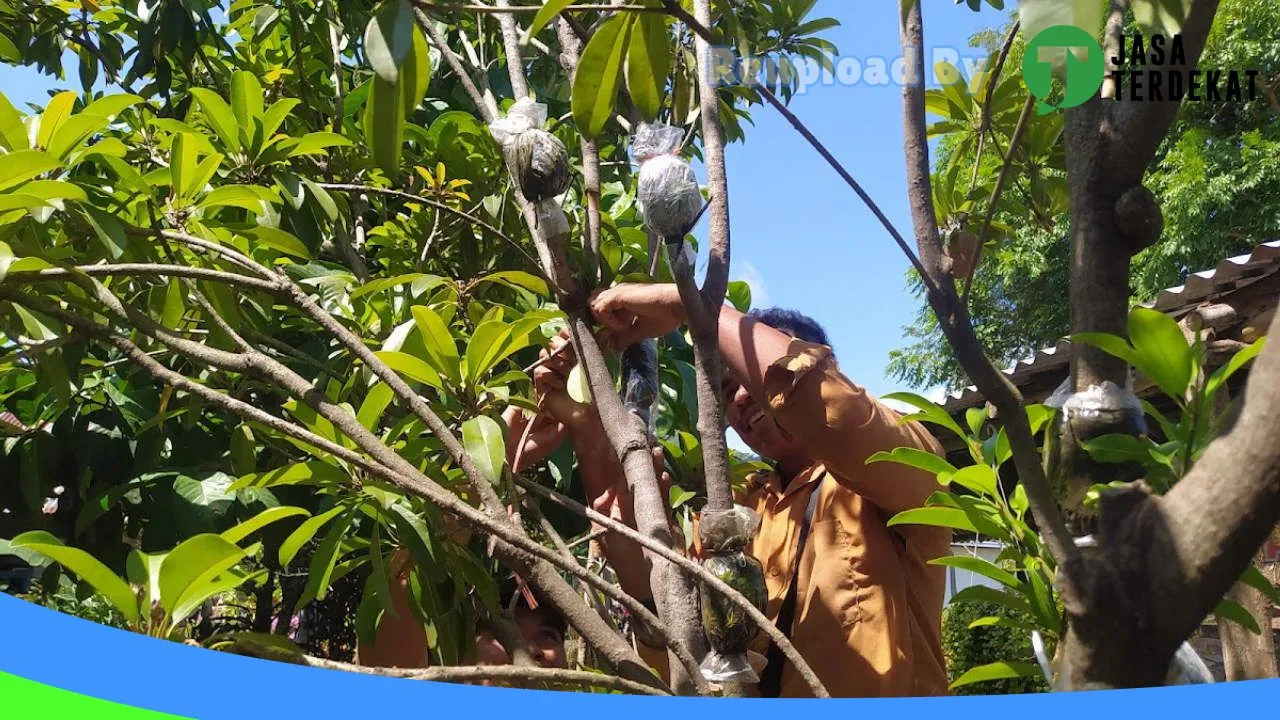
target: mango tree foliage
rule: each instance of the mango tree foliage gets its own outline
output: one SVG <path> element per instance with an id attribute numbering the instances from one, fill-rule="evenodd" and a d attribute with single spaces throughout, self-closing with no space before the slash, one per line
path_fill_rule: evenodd
<path id="1" fill-rule="evenodd" d="M 252 629 L 267 633 L 310 606 L 313 635 L 352 630 L 367 640 L 390 608 L 387 592 L 393 557 L 411 556 L 410 603 L 438 663 L 465 662 L 478 615 L 497 603 L 500 570 L 483 543 L 429 502 L 370 474 L 358 463 L 210 402 L 192 389 L 202 387 L 301 427 L 346 452 L 358 445 L 315 407 L 319 403 L 349 413 L 377 440 L 466 503 L 479 503 L 447 447 L 359 357 L 266 282 L 253 283 L 246 262 L 281 273 L 414 388 L 508 498 L 511 472 L 500 444 L 506 407 L 535 408 L 528 366 L 565 321 L 538 266 L 498 147 L 460 82 L 420 23 L 423 2 L 192 0 L 0 2 L 0 60 L 48 73 L 55 92 L 30 106 L 0 95 L 0 471 L 0 529 L 4 564 L 18 556 L 39 566 L 46 591 L 77 577 L 79 597 L 96 591 L 138 632 L 207 639 L 205 601 L 234 592 L 253 600 Z M 689 29 L 659 14 L 592 14 L 574 18 L 594 31 L 573 84 L 556 58 L 525 45 L 531 89 L 550 109 L 550 131 L 574 149 L 580 132 L 596 136 L 601 162 L 599 283 L 649 278 L 648 237 L 638 216 L 622 118 L 656 118 L 686 127 L 698 144 L 696 71 Z M 670 498 L 684 516 L 700 502 L 701 452 L 695 437 L 693 349 L 675 334 L 663 342 L 658 434 L 676 485 Z M 835 48 L 818 35 L 836 21 L 810 17 L 813 0 L 753 0 L 720 21 L 742 50 L 794 52 L 828 61 Z M 501 110 L 513 102 L 501 39 L 494 18 L 429 7 L 427 21 L 471 62 Z M 226 356 L 250 346 L 312 388 L 305 399 L 248 368 L 202 361 L 174 345 Z M 731 140 L 741 139 L 755 91 L 727 87 L 718 93 Z M 532 472 L 541 483 L 582 497 L 566 447 Z M 207 558 L 207 573 L 166 582 L 165 554 Z M 580 238 L 587 224 L 582 181 L 578 170 L 562 204 Z M 587 532 L 586 521 L 548 506 L 544 513 L 566 539 Z M 350 613 L 318 618 L 332 589 L 354 587 Z M 141 359 L 105 336 L 73 327 L 72 317 L 135 343 Z M 526 38 L 555 49 L 554 14 Z M 750 289 L 735 282 L 728 297 L 743 310 L 750 306 Z M 584 267 L 581 243 L 575 243 L 570 261 Z M 249 546 L 244 521 L 260 532 Z"/>

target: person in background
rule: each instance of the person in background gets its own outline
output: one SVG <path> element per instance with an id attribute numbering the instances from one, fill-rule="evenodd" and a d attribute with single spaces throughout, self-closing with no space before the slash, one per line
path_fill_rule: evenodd
<path id="1" fill-rule="evenodd" d="M 909 525 L 890 527 L 886 522 L 898 512 L 921 506 L 938 485 L 932 474 L 893 462 L 866 463 L 874 453 L 907 447 L 941 455 L 940 445 L 919 423 L 907 422 L 841 373 L 824 331 L 814 320 L 794 311 L 774 309 L 743 314 L 726 305 L 721 311 L 718 333 L 724 378 L 722 390 L 728 423 L 753 451 L 772 462 L 774 470 L 750 476 L 747 490 L 734 499 L 759 514 L 762 525 L 748 550 L 763 565 L 768 595 L 767 616 L 785 632 L 831 694 L 838 697 L 946 695 L 947 681 L 940 639 L 945 570 L 927 561 L 949 554 L 949 529 Z M 521 454 L 523 466 L 545 457 L 566 434 L 576 452 L 586 495 L 594 509 L 635 527 L 631 499 L 623 473 L 594 408 L 572 401 L 564 386 L 575 359 L 561 337 L 542 353 L 545 361 L 533 378 L 545 409 Z M 686 322 L 678 290 L 670 284 L 622 284 L 594 296 L 591 307 L 610 348 L 624 348 L 643 338 L 662 337 Z M 646 563 L 636 543 L 609 533 L 599 540 L 625 591 L 652 603 Z M 810 697 L 811 689 L 762 632 L 752 649 L 768 657 L 757 691 L 764 697 Z M 666 673 L 666 653 L 651 649 L 643 654 L 654 667 Z M 511 443 L 518 444 L 522 422 L 511 428 Z"/>

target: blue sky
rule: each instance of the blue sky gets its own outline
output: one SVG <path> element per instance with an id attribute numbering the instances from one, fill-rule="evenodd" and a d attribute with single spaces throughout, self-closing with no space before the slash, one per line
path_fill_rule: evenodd
<path id="1" fill-rule="evenodd" d="M 877 395 L 905 388 L 885 375 L 889 351 L 904 344 L 901 329 L 912 321 L 917 305 L 904 283 L 909 263 L 880 223 L 832 169 L 780 115 L 770 108 L 757 108 L 745 141 L 727 149 L 732 235 L 732 277 L 752 283 L 756 301 L 801 310 L 825 325 L 845 374 Z M 902 144 L 901 88 L 893 84 L 874 86 L 862 83 L 851 86 L 816 86 L 792 100 L 790 108 L 848 169 L 910 243 L 912 238 Z M 898 2 L 820 1 L 811 15 L 838 18 L 842 25 L 823 34 L 839 48 L 842 57 L 898 57 Z M 969 53 L 968 40 L 979 29 L 1002 26 L 1005 14 L 988 9 L 976 14 L 963 5 L 935 0 L 926 6 L 926 61 L 942 46 Z"/>
<path id="2" fill-rule="evenodd" d="M 905 290 L 906 259 L 867 208 L 790 125 L 769 107 L 756 108 L 746 141 L 728 148 L 734 279 L 745 279 L 753 286 L 756 303 L 793 307 L 813 316 L 826 327 L 845 373 L 878 396 L 903 388 L 885 375 L 889 351 L 904 344 L 901 330 L 913 317 L 917 301 Z M 911 237 L 902 148 L 901 89 L 896 84 L 814 85 L 791 102 L 792 109 L 861 183 L 905 236 Z M 836 17 L 842 25 L 824 33 L 840 50 L 842 58 L 856 58 L 865 66 L 871 57 L 892 61 L 899 56 L 897 1 L 820 0 L 812 17 Z M 972 58 L 968 40 L 978 30 L 1003 24 L 1004 15 L 988 9 L 976 14 L 963 5 L 934 0 L 926 11 L 926 60 L 930 62 L 940 48 L 953 48 Z M 0 65 L 0 89 L 21 109 L 27 101 L 43 104 L 50 86 L 78 87 L 73 62 L 71 76 L 63 83 L 28 69 Z"/>

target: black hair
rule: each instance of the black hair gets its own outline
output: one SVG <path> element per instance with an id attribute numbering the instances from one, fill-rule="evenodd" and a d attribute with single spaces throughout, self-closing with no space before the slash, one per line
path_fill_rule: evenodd
<path id="1" fill-rule="evenodd" d="M 819 323 L 810 317 L 794 310 L 772 307 L 754 309 L 749 312 L 747 316 L 764 324 L 804 341 L 829 346 L 830 344 L 827 333 Z"/>
<path id="2" fill-rule="evenodd" d="M 520 593 L 518 584 L 513 577 L 509 576 L 499 582 L 499 603 L 504 608 L 510 605 L 513 596 L 520 594 L 516 606 L 517 610 L 523 609 L 526 611 L 541 615 L 550 625 L 558 630 L 562 637 L 567 631 L 567 620 L 557 608 L 540 593 L 531 586 L 527 587 L 538 605 L 537 609 L 530 608 L 525 597 Z"/>

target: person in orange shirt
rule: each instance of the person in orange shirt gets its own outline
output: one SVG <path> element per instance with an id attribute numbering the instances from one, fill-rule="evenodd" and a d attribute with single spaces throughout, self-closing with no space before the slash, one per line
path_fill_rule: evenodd
<path id="1" fill-rule="evenodd" d="M 726 305 L 721 311 L 718 330 L 727 421 L 750 448 L 773 463 L 774 471 L 755 474 L 735 501 L 756 511 L 762 522 L 749 550 L 763 565 L 768 593 L 767 616 L 781 627 L 833 697 L 945 695 L 948 686 L 940 639 L 945 580 L 943 569 L 927 561 L 949 554 L 950 530 L 912 525 L 889 527 L 886 522 L 897 512 L 921 506 L 938 485 L 932 474 L 891 462 L 865 463 L 874 453 L 906 446 L 942 455 L 940 444 L 919 423 L 909 423 L 840 373 L 822 327 L 799 313 L 774 309 L 745 315 Z M 634 526 L 630 496 L 621 468 L 593 408 L 573 402 L 564 385 L 574 360 L 570 352 L 555 353 L 563 338 L 547 350 L 534 378 L 547 415 L 537 418 L 521 466 L 538 462 L 567 434 L 577 454 L 585 492 L 594 509 Z M 674 284 L 622 284 L 594 296 L 591 307 L 611 346 L 620 349 L 642 338 L 661 337 L 684 324 L 683 307 Z M 645 561 L 636 543 L 609 533 L 600 542 L 625 591 L 652 603 Z M 812 697 L 810 688 L 761 632 L 753 650 L 769 658 L 757 690 L 764 697 Z M 665 671 L 665 652 L 644 653 L 654 667 Z M 510 436 L 520 438 L 524 422 L 516 421 Z"/>

